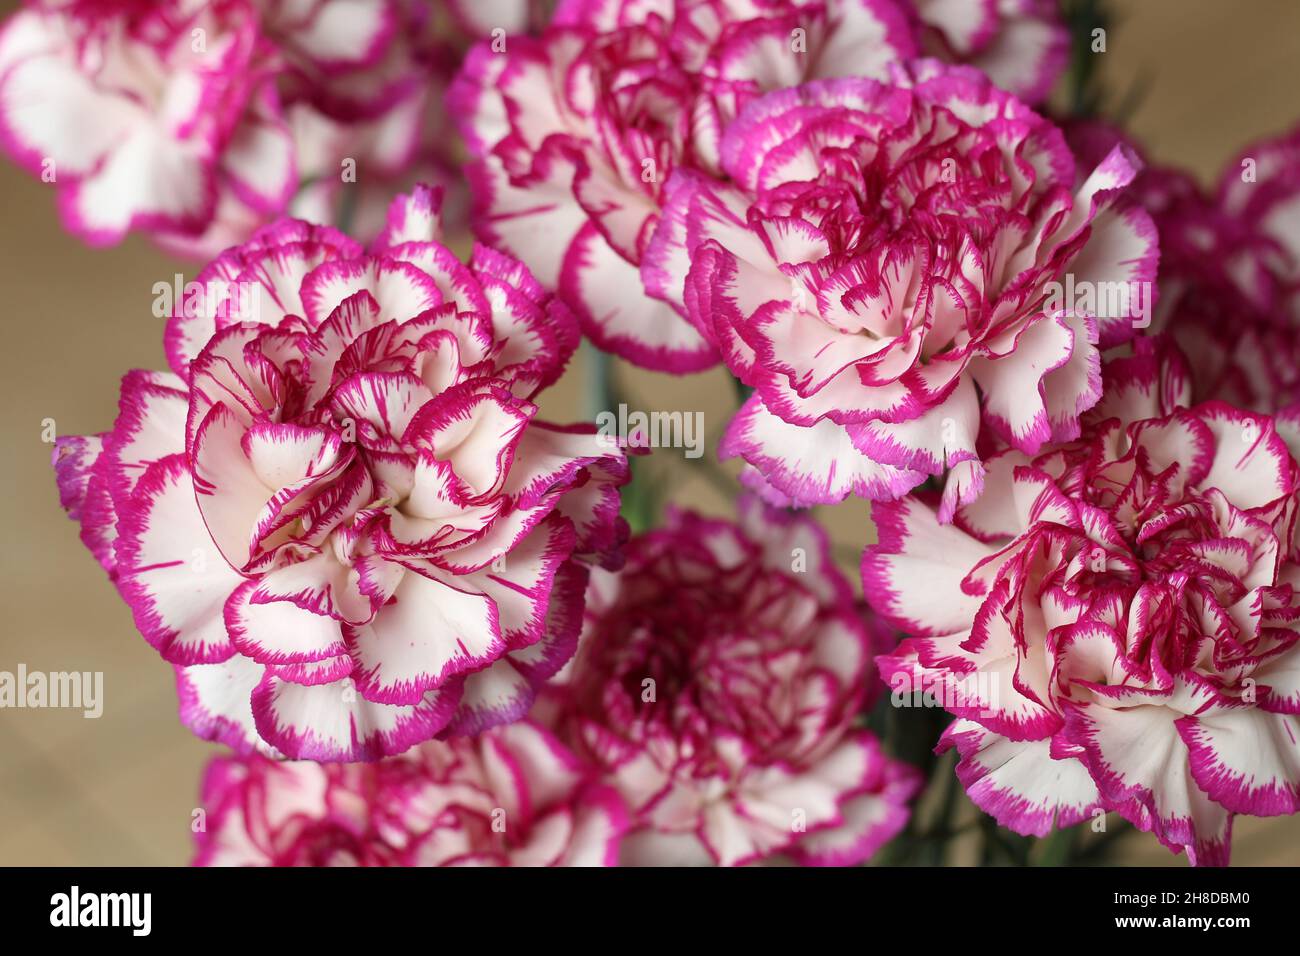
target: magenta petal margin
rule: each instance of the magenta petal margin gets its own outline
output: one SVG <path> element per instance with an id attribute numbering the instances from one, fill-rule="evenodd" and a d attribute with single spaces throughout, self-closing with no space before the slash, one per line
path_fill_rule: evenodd
<path id="1" fill-rule="evenodd" d="M 207 809 L 206 826 L 197 834 L 197 866 L 614 866 L 627 814 L 614 790 L 601 784 L 545 729 L 527 720 L 469 738 L 424 744 L 405 755 L 369 765 L 278 762 L 259 756 L 214 758 L 207 770 L 200 798 Z"/>
<path id="2" fill-rule="evenodd" d="M 433 29 L 428 5 L 419 0 L 312 0 L 290 4 L 264 0 L 174 0 L 103 2 L 32 0 L 0 27 L 0 145 L 14 160 L 57 190 L 59 211 L 67 228 L 92 246 L 113 244 L 130 232 L 144 232 L 174 254 L 204 260 L 245 239 L 259 226 L 288 213 L 331 220 L 343 210 L 343 184 L 355 187 L 348 199 L 359 232 L 369 238 L 380 225 L 389 198 L 416 175 L 441 179 L 450 167 L 439 143 L 442 93 L 451 63 Z"/>
<path id="3" fill-rule="evenodd" d="M 662 527 L 630 541 L 627 566 L 617 575 L 594 572 L 578 655 L 553 694 L 543 700 L 561 737 L 584 759 L 594 764 L 629 804 L 630 826 L 620 858 L 627 865 L 733 865 L 782 859 L 809 865 L 857 865 L 902 829 L 909 816 L 907 802 L 921 782 L 913 769 L 886 756 L 874 735 L 853 725 L 866 703 L 875 641 L 854 600 L 848 583 L 833 564 L 824 532 L 810 519 L 772 511 L 752 500 L 742 502 L 739 525 L 674 511 Z"/>
<path id="4" fill-rule="evenodd" d="M 624 454 L 588 427 L 561 427 L 538 420 L 532 398 L 561 373 L 578 340 L 575 321 L 516 261 L 479 247 L 466 266 L 439 242 L 439 194 L 423 188 L 394 202 L 385 231 L 368 251 L 334 230 L 297 221 L 280 221 L 212 261 L 167 327 L 168 373 L 133 372 L 123 380 L 119 419 L 104 436 L 60 439 L 54 457 L 62 501 L 133 611 L 139 631 L 175 669 L 183 721 L 197 734 L 238 748 L 315 760 L 372 760 L 436 737 L 475 732 L 523 716 L 538 689 L 574 653 L 589 563 L 616 564 L 626 525 L 618 515 L 618 488 L 628 477 Z"/>
<path id="5" fill-rule="evenodd" d="M 1187 369 L 1166 343 L 1145 339 L 1136 353 L 1107 363 L 1105 400 L 1087 416 L 1081 437 L 1033 457 L 1009 448 L 990 461 L 988 494 L 942 525 L 933 508 L 913 496 L 875 508 L 880 543 L 867 549 L 862 566 L 864 588 L 875 609 L 912 636 L 878 664 L 899 700 L 930 692 L 956 715 L 940 745 L 959 751 L 958 774 L 972 800 L 1006 827 L 1034 836 L 1114 811 L 1199 865 L 1227 864 L 1234 815 L 1272 816 L 1300 811 L 1300 766 L 1295 759 L 1300 663 L 1300 544 L 1294 535 L 1300 499 L 1295 425 L 1214 402 L 1190 405 Z"/>
<path id="6" fill-rule="evenodd" d="M 723 437 L 722 456 L 739 456 L 794 504 L 833 503 L 852 493 L 876 500 L 894 500 L 932 475 L 944 477 L 943 521 L 980 494 L 987 469 L 976 443 L 982 427 L 1027 454 L 1079 434 L 1079 415 L 1100 398 L 1099 351 L 1125 341 L 1150 317 L 1136 312 L 1137 297 L 1103 310 L 1070 300 L 1063 290 L 1109 288 L 1151 292 L 1157 263 L 1156 233 L 1148 214 L 1122 196 L 1141 166 L 1132 153 L 1118 146 L 1093 170 L 1079 170 L 1059 130 L 972 69 L 926 60 L 890 67 L 886 79 L 851 78 L 807 83 L 752 101 L 724 133 L 720 149 L 724 178 L 679 168 L 665 186 L 665 208 L 641 263 L 649 291 L 677 304 L 754 394 Z"/>

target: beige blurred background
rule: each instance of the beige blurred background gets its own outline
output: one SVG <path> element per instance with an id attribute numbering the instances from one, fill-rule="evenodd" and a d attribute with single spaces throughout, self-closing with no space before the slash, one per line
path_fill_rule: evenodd
<path id="1" fill-rule="evenodd" d="M 5 396 L 0 412 L 7 458 L 0 512 L 6 545 L 0 555 L 0 671 L 103 671 L 105 707 L 97 721 L 68 710 L 0 710 L 0 865 L 173 865 L 188 862 L 200 771 L 217 747 L 195 739 L 178 723 L 171 671 L 135 632 L 130 614 L 60 509 L 41 428 L 52 418 L 60 434 L 96 432 L 111 426 L 116 410 L 118 378 L 131 367 L 164 368 L 161 321 L 151 316 L 152 284 L 195 269 L 171 260 L 140 239 L 106 250 L 91 250 L 60 230 L 49 188 L 0 160 L 0 203 L 5 219 L 0 248 L 0 285 L 5 295 L 0 371 Z M 1101 62 L 1102 79 L 1118 97 L 1138 83 L 1146 91 L 1129 124 L 1157 161 L 1182 165 L 1207 180 L 1246 142 L 1282 131 L 1300 118 L 1300 1 L 1288 0 L 1115 0 L 1116 23 Z M 735 402 L 730 384 L 720 371 L 683 380 L 619 369 L 618 381 L 632 408 L 703 409 L 709 437 L 718 434 Z M 1300 820 L 1239 820 L 1234 848 L 1236 864 L 1300 864 Z M 721 514 L 731 507 L 725 483 L 665 451 L 654 464 L 669 499 Z M 848 571 L 871 533 L 866 505 L 854 503 L 822 511 Z M 543 402 L 550 418 L 571 421 L 581 414 L 580 367 Z M 1144 834 L 1126 838 L 1119 856 L 1126 863 L 1185 865 Z"/>

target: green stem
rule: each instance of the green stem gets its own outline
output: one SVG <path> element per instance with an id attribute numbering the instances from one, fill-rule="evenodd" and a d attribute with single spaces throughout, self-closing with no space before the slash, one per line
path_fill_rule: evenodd
<path id="1" fill-rule="evenodd" d="M 660 507 L 659 484 L 653 481 L 647 470 L 650 464 L 649 460 L 640 456 L 629 456 L 629 463 L 632 473 L 630 483 L 624 488 L 621 500 L 621 514 L 628 523 L 632 534 L 643 533 L 651 529 L 657 524 Z"/>
<path id="2" fill-rule="evenodd" d="M 585 414 L 589 420 L 594 421 L 601 412 L 612 411 L 613 399 L 611 365 L 609 355 L 596 347 L 589 341 L 584 339 L 581 345 L 588 371 L 585 386 Z"/>
<path id="3" fill-rule="evenodd" d="M 1109 31 L 1111 19 L 1102 0 L 1068 0 L 1063 6 L 1063 14 L 1071 35 L 1071 60 L 1068 77 L 1070 96 L 1070 113 L 1079 118 L 1094 115 L 1101 109 L 1102 93 L 1098 81 L 1098 53 L 1093 52 L 1093 32 L 1098 29 Z"/>
<path id="4" fill-rule="evenodd" d="M 1042 841 L 1035 865 L 1040 866 L 1063 866 L 1071 863 L 1074 857 L 1079 835 L 1078 827 L 1058 827 L 1055 831 Z"/>
<path id="5" fill-rule="evenodd" d="M 753 388 L 745 384 L 738 378 L 734 377 L 731 379 L 739 405 L 744 405 L 745 403 L 754 392 Z"/>
<path id="6" fill-rule="evenodd" d="M 1005 858 L 1007 864 L 1015 866 L 1026 866 L 1028 861 L 1029 840 L 1000 827 L 992 817 L 981 813 L 980 824 L 984 834 L 984 845 L 981 852 L 982 864 L 987 865 L 996 863 L 998 854 Z"/>
<path id="7" fill-rule="evenodd" d="M 359 193 L 356 183 L 344 183 L 341 189 L 336 226 L 341 233 L 350 234 L 357 211 Z"/>
<path id="8" fill-rule="evenodd" d="M 953 758 L 940 761 L 936 764 L 936 776 L 945 774 L 944 789 L 939 809 L 927 836 L 927 843 L 923 856 L 923 862 L 928 865 L 942 865 L 946 860 L 949 842 L 954 830 L 952 824 L 952 815 L 957 803 L 957 795 L 960 788 L 955 769 L 955 752 Z"/>

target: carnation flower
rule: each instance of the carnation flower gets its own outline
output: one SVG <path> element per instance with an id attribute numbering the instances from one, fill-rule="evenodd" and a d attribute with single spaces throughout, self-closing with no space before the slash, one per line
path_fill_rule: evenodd
<path id="1" fill-rule="evenodd" d="M 1036 104 L 1046 99 L 1068 63 L 1070 34 L 1062 21 L 1056 0 L 903 0 L 912 8 L 919 23 L 921 45 L 926 53 L 949 62 L 969 64 L 980 69 L 996 84 L 1027 103 Z"/>
<path id="2" fill-rule="evenodd" d="M 1214 402 L 1185 407 L 1190 393 L 1186 371 L 1163 346 L 1143 339 L 1134 355 L 1107 363 L 1105 398 L 1089 415 L 1081 438 L 1034 457 L 1009 449 L 990 460 L 986 494 L 943 526 L 932 506 L 913 496 L 873 508 L 880 541 L 863 556 L 865 594 L 876 609 L 912 637 L 877 663 L 896 693 L 933 693 L 955 716 L 940 745 L 959 750 L 958 776 L 975 804 L 1018 833 L 1039 835 L 1114 810 L 1197 864 L 1226 864 L 1233 814 L 1284 815 L 1300 810 L 1300 683 L 1300 590 L 1300 554 L 1294 532 L 1297 509 L 1297 466 L 1273 419 Z"/>
<path id="3" fill-rule="evenodd" d="M 279 762 L 257 755 L 215 758 L 208 767 L 201 791 L 207 826 L 197 832 L 197 866 L 613 866 L 627 818 L 623 807 L 613 790 L 593 781 L 590 773 L 547 730 L 525 721 L 468 738 L 426 744 L 403 755 L 367 765 Z"/>
<path id="4" fill-rule="evenodd" d="M 292 142 L 300 187 L 288 204 L 286 213 L 300 219 L 344 225 L 349 234 L 371 241 L 382 230 L 392 195 L 411 190 L 419 182 L 433 182 L 458 201 L 442 215 L 454 225 L 464 216 L 457 156 L 443 102 L 456 54 L 440 35 L 429 5 L 421 0 L 316 0 L 303 6 L 260 1 L 263 29 L 278 53 L 277 85 Z M 223 249 L 243 241 L 267 218 L 239 203 L 222 202 L 211 225 L 195 239 L 168 238 L 164 245 L 173 253 L 196 259 L 210 259 Z"/>
<path id="5" fill-rule="evenodd" d="M 439 241 L 438 196 L 422 189 L 393 203 L 389 227 L 369 251 L 333 229 L 290 220 L 269 226 L 206 266 L 166 331 L 170 373 L 133 372 L 124 378 L 118 421 L 105 435 L 59 440 L 55 454 L 62 500 L 82 526 L 83 539 L 114 578 L 146 639 L 176 668 L 183 721 L 201 737 L 314 760 L 373 759 L 440 735 L 468 733 L 522 716 L 536 688 L 571 656 L 579 624 L 588 559 L 611 561 L 627 527 L 618 516 L 617 486 L 627 479 L 626 459 L 588 427 L 563 428 L 539 421 L 531 398 L 560 374 L 579 338 L 574 318 L 515 261 L 479 246 L 465 267 Z"/>
<path id="6" fill-rule="evenodd" d="M 720 154 L 729 182 L 679 167 L 667 184 L 665 209 L 642 262 L 649 291 L 679 304 L 704 336 L 716 343 L 729 369 L 755 391 L 722 438 L 723 457 L 742 456 L 778 494 L 797 504 L 837 501 L 852 493 L 879 500 L 896 498 L 932 475 L 947 474 L 942 517 L 979 494 L 985 472 L 974 443 L 982 422 L 1000 439 L 1026 452 L 1078 435 L 1078 416 L 1100 397 L 1099 350 L 1124 341 L 1144 322 L 1157 257 L 1155 232 L 1147 213 L 1119 196 L 1138 170 L 1132 154 L 1118 147 L 1077 186 L 1076 166 L 1059 130 L 971 69 L 926 60 L 891 68 L 889 83 L 860 78 L 819 81 L 771 94 L 748 106 L 723 135 Z M 1104 299 L 1071 292 L 1114 288 L 1123 295 Z"/>
<path id="7" fill-rule="evenodd" d="M 1160 234 L 1162 257 L 1159 281 L 1161 295 L 1152 328 L 1170 332 L 1190 360 L 1194 398 L 1224 400 L 1244 408 L 1271 413 L 1300 400 L 1300 243 L 1294 225 L 1300 213 L 1300 127 L 1285 136 L 1251 145 L 1224 168 L 1216 189 L 1207 193 L 1190 175 L 1175 169 L 1148 166 L 1135 181 L 1132 196 L 1151 213 Z M 1068 135 L 1078 149 L 1096 155 L 1124 139 L 1121 133 L 1105 124 L 1089 121 L 1068 126 Z"/>
<path id="8" fill-rule="evenodd" d="M 96 2 L 33 3 L 8 21 L 0 38 L 0 137 L 13 158 L 58 188 L 60 207 L 69 229 L 94 245 L 119 241 L 130 230 L 143 230 L 174 254 L 204 260 L 249 237 L 257 227 L 283 213 L 335 221 L 348 216 L 367 239 L 377 233 L 395 186 L 411 187 L 416 175 L 451 182 L 441 101 L 449 57 L 433 30 L 429 7 L 418 0 L 316 0 L 291 5 L 263 0 L 185 0 Z"/>
<path id="9" fill-rule="evenodd" d="M 68 229 L 92 244 L 115 243 L 131 230 L 192 238 L 206 229 L 223 202 L 261 216 L 281 211 L 297 184 L 292 144 L 274 83 L 274 59 L 259 26 L 256 7 L 243 0 L 173 0 L 157 3 L 124 3 L 35 3 L 11 16 L 0 34 L 0 141 L 16 162 L 57 187 L 60 211 Z"/>
<path id="10" fill-rule="evenodd" d="M 557 698 L 543 698 L 556 711 L 555 724 L 581 757 L 598 765 L 629 805 L 632 821 L 621 859 L 627 865 L 708 864 L 733 865 L 780 857 L 807 864 L 849 865 L 862 862 L 902 827 L 908 816 L 906 802 L 919 783 L 910 768 L 884 757 L 875 737 L 854 725 L 866 702 L 864 689 L 873 648 L 845 578 L 834 568 L 823 531 L 809 519 L 765 511 L 753 502 L 743 506 L 741 525 L 674 511 L 663 527 L 633 539 L 621 574 L 594 572 L 579 652 Z"/>
<path id="11" fill-rule="evenodd" d="M 448 42 L 440 36 L 430 5 L 420 0 L 366 0 L 364 16 L 347 12 L 348 4 L 319 0 L 309 13 L 273 6 L 267 15 L 267 29 L 284 50 L 288 66 L 281 81 L 290 125 L 295 135 L 303 177 L 309 184 L 294 204 L 293 213 L 301 217 L 318 208 L 329 215 L 331 223 L 346 215 L 351 218 L 350 232 L 368 239 L 379 233 L 394 184 L 409 188 L 412 174 L 452 187 L 460 178 L 443 100 L 456 59 Z M 322 32 L 332 26 L 339 34 L 328 48 L 304 43 L 305 38 Z"/>
<path id="12" fill-rule="evenodd" d="M 665 304 L 642 294 L 638 270 L 662 206 L 664 182 L 679 166 L 718 172 L 722 131 L 744 104 L 759 94 L 810 78 L 856 74 L 882 75 L 887 62 L 916 52 L 909 19 L 891 0 L 833 0 L 823 3 L 757 4 L 686 0 L 664 0 L 646 5 L 619 0 L 563 0 L 550 25 L 538 38 L 510 36 L 503 49 L 487 41 L 471 52 L 453 88 L 449 103 L 477 160 L 469 167 L 480 234 L 523 260 L 546 286 L 557 289 L 578 315 L 586 334 L 599 346 L 641 366 L 685 373 L 713 366 L 718 358 L 711 343 Z"/>

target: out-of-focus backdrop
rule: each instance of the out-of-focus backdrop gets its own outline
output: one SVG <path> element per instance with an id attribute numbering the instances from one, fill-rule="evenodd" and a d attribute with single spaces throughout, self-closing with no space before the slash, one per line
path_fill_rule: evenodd
<path id="1" fill-rule="evenodd" d="M 110 426 L 116 413 L 118 379 L 130 368 L 166 368 L 161 345 L 162 321 L 152 316 L 153 283 L 194 274 L 195 264 L 173 261 L 141 238 L 104 250 L 91 250 L 60 230 L 51 189 L 0 160 L 0 288 L 4 294 L 0 328 L 0 430 L 5 458 L 0 496 L 0 671 L 103 671 L 104 713 L 96 720 L 70 710 L 0 710 L 0 865 L 168 865 L 188 862 L 201 769 L 218 747 L 195 739 L 178 723 L 171 670 L 137 634 L 128 611 L 59 508 L 44 431 L 49 419 L 59 434 L 95 433 Z M 1244 144 L 1300 122 L 1300 2 L 1291 0 L 1113 0 L 1116 21 L 1100 64 L 1103 81 L 1120 101 L 1130 89 L 1142 92 L 1127 124 L 1157 162 L 1181 165 L 1208 181 Z M 618 383 L 633 409 L 703 409 L 709 437 L 717 436 L 734 404 L 734 393 L 722 372 L 680 379 L 619 368 Z M 1234 864 L 1300 864 L 1300 819 L 1260 820 L 1241 818 L 1234 843 Z M 722 485 L 679 458 L 654 464 L 670 500 L 724 515 L 732 505 Z M 862 545 L 873 538 L 867 506 L 851 503 L 821 511 L 851 578 Z M 579 367 L 544 398 L 543 410 L 551 420 L 576 421 L 582 407 Z M 1123 863 L 1186 865 L 1142 833 L 1124 838 L 1116 858 Z M 0 2 L 4 16 L 17 6 Z"/>

